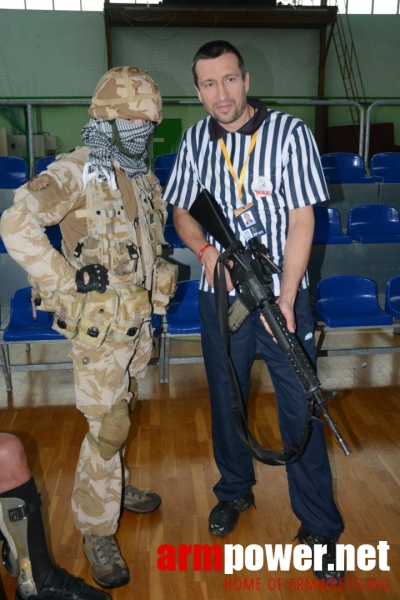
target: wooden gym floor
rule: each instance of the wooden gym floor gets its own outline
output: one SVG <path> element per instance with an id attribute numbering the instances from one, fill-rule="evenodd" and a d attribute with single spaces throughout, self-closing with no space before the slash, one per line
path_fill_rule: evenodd
<path id="1" fill-rule="evenodd" d="M 123 514 L 117 537 L 131 571 L 131 584 L 110 592 L 114 600 L 250 600 L 299 598 L 316 599 L 400 599 L 400 475 L 399 460 L 400 398 L 400 354 L 385 355 L 332 357 L 319 360 L 319 374 L 323 387 L 336 389 L 339 395 L 328 404 L 331 412 L 352 450 L 352 454 L 346 458 L 327 427 L 326 432 L 338 504 L 347 525 L 340 542 L 354 545 L 369 544 L 375 547 L 381 539 L 389 543 L 388 563 L 391 570 L 347 571 L 349 590 L 295 590 L 293 586 L 313 579 L 313 571 L 269 571 L 265 565 L 260 571 L 241 570 L 231 576 L 215 570 L 194 570 L 190 557 L 187 570 L 162 571 L 157 568 L 157 550 L 161 544 L 169 544 L 177 551 L 179 544 L 258 544 L 291 544 L 299 524 L 290 509 L 284 468 L 256 464 L 258 482 L 254 489 L 257 507 L 241 516 L 237 529 L 225 538 L 215 538 L 207 532 L 208 514 L 216 502 L 212 488 L 218 477 L 212 454 L 207 384 L 202 364 L 171 365 L 169 384 L 159 384 L 157 367 L 151 366 L 140 383 L 140 400 L 134 405 L 126 456 L 135 486 L 156 490 L 163 498 L 161 509 L 150 515 Z M 13 373 L 14 392 L 7 393 L 3 378 L 0 379 L 0 430 L 14 433 L 24 441 L 32 470 L 43 499 L 43 515 L 51 553 L 59 565 L 91 582 L 90 572 L 82 551 L 81 536 L 75 529 L 70 504 L 75 465 L 86 426 L 83 416 L 75 409 L 72 374 L 69 370 Z M 260 360 L 255 362 L 250 404 L 250 422 L 255 433 L 269 447 L 279 448 L 280 441 L 273 395 L 267 369 Z M 379 334 L 356 334 L 353 339 L 332 333 L 334 346 L 379 344 Z M 66 352 L 66 344 L 32 347 L 33 360 L 43 360 L 47 351 L 58 362 Z M 15 581 L 0 567 L 0 599 L 12 600 L 15 596 Z M 173 352 L 192 354 L 200 349 L 198 340 L 173 343 Z M 379 581 L 386 589 L 367 589 Z M 398 342 L 382 338 L 382 344 Z M 25 353 L 23 345 L 16 352 Z"/>

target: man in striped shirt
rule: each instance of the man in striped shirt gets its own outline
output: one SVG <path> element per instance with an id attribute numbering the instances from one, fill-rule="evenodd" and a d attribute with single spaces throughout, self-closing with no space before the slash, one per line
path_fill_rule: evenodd
<path id="1" fill-rule="evenodd" d="M 270 258 L 283 269 L 283 275 L 274 275 L 273 290 L 290 331 L 295 332 L 312 360 L 316 361 L 312 314 L 309 307 L 306 269 L 310 253 L 314 225 L 312 204 L 329 199 L 314 138 L 307 127 L 301 120 L 274 110 L 268 110 L 260 100 L 247 98 L 249 76 L 240 52 L 228 42 L 220 40 L 203 45 L 195 56 L 192 69 L 198 96 L 209 116 L 192 127 L 184 135 L 163 199 L 174 205 L 174 224 L 181 239 L 199 258 L 203 265 L 201 278 L 199 303 L 204 361 L 210 390 L 214 455 L 221 477 L 214 490 L 218 500 L 209 517 L 209 533 L 219 536 L 227 535 L 236 527 L 240 514 L 254 504 L 253 486 L 255 481 L 252 459 L 239 438 L 231 411 L 228 375 L 213 293 L 214 268 L 221 249 L 220 245 L 199 226 L 188 211 L 199 193 L 205 188 L 215 197 L 236 236 L 245 244 L 251 237 L 258 236 L 268 249 Z M 335 543 L 343 529 L 343 522 L 333 498 L 332 479 L 322 423 L 315 421 L 310 441 L 300 461 L 287 467 L 289 490 L 292 509 L 301 522 L 298 537 L 303 544 L 328 544 L 321 571 L 316 571 L 316 576 L 335 582 L 344 575 L 331 566 L 335 563 Z M 285 449 L 299 441 L 307 415 L 307 399 L 285 356 L 260 319 L 259 311 L 254 311 L 230 340 L 231 355 L 244 397 L 248 397 L 251 381 L 251 369 L 255 353 L 258 348 L 269 369 L 277 398 L 280 428 Z M 227 286 L 233 303 L 235 293 L 228 273 Z"/>

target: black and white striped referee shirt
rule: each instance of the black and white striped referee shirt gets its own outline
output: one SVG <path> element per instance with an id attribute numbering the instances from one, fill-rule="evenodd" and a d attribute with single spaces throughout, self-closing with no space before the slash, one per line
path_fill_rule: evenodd
<path id="1" fill-rule="evenodd" d="M 252 201 L 256 205 L 265 233 L 260 239 L 269 250 L 269 257 L 282 268 L 288 225 L 288 211 L 329 199 L 315 140 L 308 127 L 299 118 L 274 110 L 266 110 L 262 101 L 249 98 L 249 103 L 259 109 L 253 118 L 239 131 L 232 133 L 224 131 L 210 115 L 189 129 L 183 136 L 176 160 L 163 196 L 164 200 L 187 211 L 202 190 L 207 189 L 218 202 L 236 235 L 245 245 L 246 241 L 233 213 L 234 209 Z M 248 155 L 252 134 L 260 125 L 255 147 L 249 157 L 243 185 L 243 199 L 239 198 L 237 185 L 230 174 L 217 137 L 222 135 L 233 167 L 238 176 Z M 199 288 L 207 292 L 212 290 L 205 279 L 203 269 Z M 279 279 L 274 275 L 274 293 L 279 296 Z M 221 247 L 210 235 L 207 240 L 221 251 Z M 308 278 L 306 274 L 302 282 L 302 287 L 308 287 Z M 254 118 L 256 127 L 248 126 Z"/>

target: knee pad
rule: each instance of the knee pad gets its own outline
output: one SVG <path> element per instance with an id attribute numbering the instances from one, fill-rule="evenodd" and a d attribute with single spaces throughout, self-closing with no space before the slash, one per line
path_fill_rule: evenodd
<path id="1" fill-rule="evenodd" d="M 27 538 L 28 523 L 27 516 L 32 512 L 40 509 L 41 503 L 26 505 L 25 502 L 17 498 L 4 498 L 0 497 L 0 529 L 8 545 L 10 554 L 9 560 L 11 565 L 17 564 L 18 586 L 19 593 L 22 597 L 27 599 L 37 594 L 36 586 L 33 578 Z"/>
<path id="2" fill-rule="evenodd" d="M 103 415 L 101 422 L 98 438 L 98 446 L 101 457 L 107 461 L 117 454 L 127 439 L 130 425 L 129 410 L 128 404 L 126 400 L 122 400 L 112 407 L 111 412 Z"/>

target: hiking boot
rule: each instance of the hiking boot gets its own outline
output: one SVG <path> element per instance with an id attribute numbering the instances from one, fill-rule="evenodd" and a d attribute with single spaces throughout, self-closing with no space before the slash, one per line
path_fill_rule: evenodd
<path id="1" fill-rule="evenodd" d="M 317 572 L 314 568 L 314 573 L 317 578 L 324 581 L 330 585 L 339 585 L 339 580 L 344 578 L 345 572 L 336 569 L 336 542 L 332 538 L 325 536 L 320 536 L 311 532 L 302 524 L 299 529 L 297 537 L 301 544 L 305 544 L 309 546 L 313 549 L 315 544 L 327 545 L 326 552 L 322 557 L 322 570 Z"/>
<path id="2" fill-rule="evenodd" d="M 161 499 L 158 494 L 145 490 L 141 490 L 130 485 L 129 485 L 124 489 L 123 502 L 124 508 L 130 512 L 141 514 L 153 512 L 158 509 L 161 504 Z"/>
<path id="3" fill-rule="evenodd" d="M 61 600 L 65 599 L 74 600 L 111 600 L 111 597 L 106 593 L 87 584 L 80 578 L 75 577 L 57 566 L 53 566 L 50 571 L 39 592 L 35 595 L 29 596 L 29 600 L 36 600 L 46 599 Z M 21 590 L 19 585 L 16 591 L 16 600 L 26 600 L 26 590 L 24 594 Z"/>
<path id="4" fill-rule="evenodd" d="M 246 511 L 253 505 L 255 506 L 253 491 L 249 491 L 245 496 L 233 501 L 219 501 L 217 505 L 212 510 L 209 517 L 209 531 L 212 535 L 219 536 L 223 536 L 227 535 L 236 528 L 240 514 Z"/>
<path id="5" fill-rule="evenodd" d="M 83 542 L 83 549 L 86 557 L 90 564 L 94 581 L 103 588 L 116 588 L 127 584 L 130 578 L 128 566 L 122 557 L 114 535 L 106 536 L 89 536 L 85 535 Z"/>

